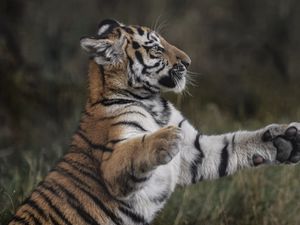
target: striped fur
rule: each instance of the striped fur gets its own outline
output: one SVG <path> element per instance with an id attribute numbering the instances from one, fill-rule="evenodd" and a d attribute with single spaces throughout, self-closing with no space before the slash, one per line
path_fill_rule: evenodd
<path id="1" fill-rule="evenodd" d="M 300 158 L 300 139 L 299 124 L 283 125 L 272 125 L 257 131 L 250 132 L 246 131 L 214 136 L 207 136 L 196 130 L 192 126 L 171 103 L 160 97 L 160 92 L 170 90 L 177 92 L 183 90 L 185 83 L 186 68 L 191 62 L 186 54 L 164 40 L 160 35 L 146 27 L 134 26 L 126 26 L 114 20 L 105 20 L 100 24 L 97 36 L 82 38 L 81 46 L 90 53 L 91 59 L 89 65 L 89 96 L 78 128 L 74 135 L 70 149 L 32 193 L 16 213 L 10 224 L 39 225 L 43 224 L 64 225 L 79 224 L 104 225 L 145 225 L 150 223 L 156 214 L 163 206 L 177 185 L 185 185 L 195 183 L 205 179 L 214 179 L 232 174 L 239 169 L 267 163 L 284 162 L 298 162 Z"/>

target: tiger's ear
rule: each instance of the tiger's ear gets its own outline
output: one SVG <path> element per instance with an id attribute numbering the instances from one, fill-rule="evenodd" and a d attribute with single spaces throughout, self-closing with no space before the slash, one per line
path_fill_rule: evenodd
<path id="1" fill-rule="evenodd" d="M 101 21 L 98 26 L 97 36 L 98 35 L 100 37 L 104 37 L 112 32 L 114 28 L 124 26 L 123 24 L 113 19 L 106 19 L 102 21 Z"/>
<path id="2" fill-rule="evenodd" d="M 98 27 L 97 36 L 95 37 L 85 37 L 80 40 L 81 47 L 89 53 L 92 58 L 94 58 L 95 62 L 100 65 L 109 64 L 114 64 L 122 61 L 124 54 L 123 48 L 122 48 L 125 38 L 121 33 L 117 33 L 117 35 L 108 35 L 113 33 L 114 29 L 124 25 L 115 20 L 110 19 L 106 19 L 101 22 Z"/>
<path id="3" fill-rule="evenodd" d="M 92 58 L 94 58 L 95 62 L 100 65 L 111 64 L 115 64 L 122 61 L 124 55 L 124 51 L 122 47 L 124 42 L 124 37 L 121 36 L 120 38 L 114 40 L 106 39 L 100 39 L 89 37 L 82 38 L 80 41 L 81 47 L 89 53 Z"/>

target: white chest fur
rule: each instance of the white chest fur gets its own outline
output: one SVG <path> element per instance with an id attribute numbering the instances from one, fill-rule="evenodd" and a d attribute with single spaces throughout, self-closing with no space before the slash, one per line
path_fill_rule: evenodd
<path id="1" fill-rule="evenodd" d="M 179 153 L 174 159 L 167 164 L 157 167 L 153 172 L 152 176 L 143 187 L 142 189 L 138 191 L 132 196 L 133 203 L 135 209 L 139 214 L 144 216 L 148 221 L 152 220 L 157 212 L 163 207 L 166 201 L 174 190 L 176 185 L 178 181 L 179 173 L 180 158 Z"/>

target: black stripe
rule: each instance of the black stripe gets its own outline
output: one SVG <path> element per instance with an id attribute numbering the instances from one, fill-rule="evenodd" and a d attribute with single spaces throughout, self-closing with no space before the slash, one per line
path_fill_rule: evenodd
<path id="1" fill-rule="evenodd" d="M 154 43 L 154 41 L 152 40 L 147 41 L 145 42 L 146 46 L 148 44 Z"/>
<path id="2" fill-rule="evenodd" d="M 161 101 L 163 105 L 163 109 L 162 113 L 165 119 L 164 123 L 168 123 L 170 117 L 171 111 L 168 101 L 163 98 L 161 98 Z"/>
<path id="3" fill-rule="evenodd" d="M 225 143 L 225 145 L 223 149 L 222 148 L 220 163 L 218 171 L 219 173 L 219 177 L 222 177 L 227 175 L 227 169 L 229 157 L 228 149 L 227 149 L 229 144 L 227 140 Z"/>
<path id="4" fill-rule="evenodd" d="M 138 223 L 144 224 L 148 224 L 146 220 L 143 216 L 136 213 L 124 207 L 120 206 L 118 207 L 121 212 L 127 216 L 130 217 L 133 222 Z"/>
<path id="5" fill-rule="evenodd" d="M 152 59 L 159 59 L 160 57 L 159 56 L 155 56 L 151 54 L 149 54 L 149 57 Z"/>
<path id="6" fill-rule="evenodd" d="M 19 223 L 20 224 L 29 225 L 29 222 L 25 221 L 25 218 L 22 218 L 16 215 L 15 215 L 11 221 L 12 223 L 13 221 Z"/>
<path id="7" fill-rule="evenodd" d="M 128 104 L 132 103 L 136 103 L 136 101 L 128 99 L 103 99 L 100 103 L 105 106 L 117 105 Z"/>
<path id="8" fill-rule="evenodd" d="M 141 126 L 141 125 L 136 122 L 132 121 L 121 121 L 119 122 L 114 123 L 110 126 L 117 126 L 122 125 L 134 127 L 142 131 L 147 132 L 147 130 Z"/>
<path id="9" fill-rule="evenodd" d="M 126 54 L 128 58 L 129 62 L 129 67 L 132 74 L 135 74 L 133 69 L 133 65 L 134 63 L 132 59 L 127 52 L 127 47 L 126 49 L 126 53 L 128 54 Z M 131 84 L 130 86 L 132 86 L 132 81 Z"/>
<path id="10" fill-rule="evenodd" d="M 146 137 L 146 134 L 144 136 L 143 134 L 142 140 L 143 145 Z"/>
<path id="11" fill-rule="evenodd" d="M 118 34 L 118 38 L 120 38 L 122 34 L 119 28 L 117 29 L 116 30 Z M 128 40 L 128 39 L 127 38 L 127 40 Z"/>
<path id="12" fill-rule="evenodd" d="M 235 152 L 235 142 L 236 134 L 234 134 L 232 138 L 232 143 L 231 141 L 232 148 L 232 152 Z"/>
<path id="13" fill-rule="evenodd" d="M 101 100 L 96 102 L 90 105 L 92 106 L 92 107 L 96 105 L 100 104 L 104 106 L 120 105 L 134 103 L 137 101 L 126 99 L 103 99 Z"/>
<path id="14" fill-rule="evenodd" d="M 179 128 L 181 128 L 184 121 L 185 123 L 186 119 L 183 119 L 183 121 L 182 119 L 178 125 Z M 200 147 L 200 146 L 199 145 L 199 147 Z"/>
<path id="15" fill-rule="evenodd" d="M 101 74 L 100 74 L 102 81 L 102 87 L 104 88 L 106 82 L 105 79 L 105 71 L 103 65 L 99 65 L 100 71 Z"/>
<path id="16" fill-rule="evenodd" d="M 154 86 L 147 84 L 143 84 L 143 89 L 144 89 L 152 94 L 154 94 L 158 93 L 159 89 L 158 90 L 156 86 Z"/>
<path id="17" fill-rule="evenodd" d="M 198 168 L 201 163 L 202 163 L 202 159 L 203 159 L 201 155 L 199 153 L 193 161 L 190 169 L 192 177 L 192 183 L 196 183 L 198 176 Z"/>
<path id="18" fill-rule="evenodd" d="M 91 113 L 87 112 L 86 108 L 83 112 L 83 114 L 87 116 L 88 117 L 92 117 L 93 115 Z"/>
<path id="19" fill-rule="evenodd" d="M 34 200 L 30 199 L 29 199 L 24 203 L 29 206 L 33 209 L 45 220 L 47 220 L 47 216 L 44 211 L 44 210 L 40 208 L 40 207 Z"/>
<path id="20" fill-rule="evenodd" d="M 191 183 L 195 183 L 197 182 L 199 165 L 202 163 L 204 156 L 203 151 L 202 151 L 200 146 L 200 142 L 199 137 L 200 139 L 200 133 L 197 133 L 194 143 L 195 148 L 199 151 L 199 152 L 196 157 L 193 161 L 191 165 L 190 170 L 192 177 Z"/>
<path id="21" fill-rule="evenodd" d="M 94 179 L 98 179 L 96 171 L 97 171 L 96 167 L 92 164 L 88 163 L 81 163 L 80 161 L 71 159 L 65 157 L 61 159 L 60 162 L 65 163 L 69 165 L 80 172 L 85 172 L 84 176 L 88 176 L 89 175 L 85 173 L 89 173 L 91 177 L 92 175 Z M 58 164 L 59 169 L 60 168 L 60 164 Z"/>
<path id="22" fill-rule="evenodd" d="M 160 204 L 166 201 L 169 196 L 169 193 L 167 192 L 163 192 L 163 193 L 156 197 L 150 199 L 150 201 L 154 202 L 156 204 Z"/>
<path id="23" fill-rule="evenodd" d="M 137 177 L 132 174 L 129 174 L 131 180 L 136 183 L 142 183 L 147 181 L 148 179 L 149 181 L 149 177 Z"/>
<path id="24" fill-rule="evenodd" d="M 52 183 L 50 184 L 54 184 L 57 188 L 55 188 L 55 189 L 51 186 L 46 187 L 54 194 L 58 197 L 60 197 L 60 196 L 57 191 L 58 189 L 61 193 L 62 191 L 67 197 L 66 199 L 67 201 L 70 205 L 78 214 L 85 222 L 87 224 L 95 225 L 99 225 L 95 219 L 83 208 L 83 204 L 79 202 L 79 201 L 74 194 L 61 185 L 52 180 Z"/>
<path id="25" fill-rule="evenodd" d="M 70 154 L 80 154 L 84 156 L 89 160 L 94 163 L 98 164 L 99 162 L 98 163 L 97 158 L 94 157 L 90 154 L 81 149 L 78 149 L 78 147 L 74 145 L 69 146 L 71 147 L 71 150 L 67 153 Z"/>
<path id="26" fill-rule="evenodd" d="M 132 158 L 131 162 L 130 167 L 131 170 L 129 174 L 131 180 L 136 183 L 142 183 L 148 180 L 150 178 L 148 177 L 139 177 L 135 176 L 134 162 Z"/>
<path id="27" fill-rule="evenodd" d="M 33 218 L 34 223 L 37 225 L 42 225 L 41 221 L 37 218 L 36 219 L 35 215 L 27 210 L 24 210 L 24 214 L 25 213 L 29 215 L 32 220 Z"/>
<path id="28" fill-rule="evenodd" d="M 157 74 L 161 72 L 165 67 L 165 64 L 163 63 L 161 68 L 158 69 L 155 73 Z"/>
<path id="29" fill-rule="evenodd" d="M 128 33 L 132 35 L 134 34 L 134 31 L 129 27 L 120 27 Z"/>
<path id="30" fill-rule="evenodd" d="M 145 45 L 142 45 L 143 49 L 144 48 L 148 53 L 152 47 L 156 45 L 149 46 Z M 146 43 L 145 42 L 145 44 L 146 44 Z"/>
<path id="31" fill-rule="evenodd" d="M 140 64 L 144 66 L 145 67 L 147 67 L 144 62 L 142 55 L 139 51 L 135 51 L 135 55 Z"/>
<path id="32" fill-rule="evenodd" d="M 141 96 L 132 92 L 128 90 L 124 90 L 124 91 L 133 97 L 139 100 L 143 100 L 152 98 L 154 96 L 152 95 Z"/>
<path id="33" fill-rule="evenodd" d="M 144 34 L 144 30 L 142 28 L 138 27 L 137 30 L 139 34 L 139 35 L 143 36 Z"/>
<path id="34" fill-rule="evenodd" d="M 155 89 L 158 91 L 161 89 L 159 87 L 152 84 L 151 85 L 149 81 L 144 81 L 145 85 L 150 88 Z"/>
<path id="35" fill-rule="evenodd" d="M 149 69 L 157 67 L 160 65 L 160 61 L 156 62 L 154 65 L 150 66 L 149 64 L 148 68 L 151 68 Z"/>
<path id="36" fill-rule="evenodd" d="M 100 144 L 96 144 L 94 143 L 90 140 L 79 130 L 77 130 L 76 134 L 89 145 L 89 147 L 96 150 L 100 150 L 106 152 L 112 152 L 113 149 L 112 149 Z"/>
<path id="37" fill-rule="evenodd" d="M 62 225 L 55 219 L 57 218 L 55 218 L 50 214 L 49 216 L 51 221 L 53 225 Z"/>
<path id="38" fill-rule="evenodd" d="M 100 118 L 96 120 L 97 122 L 105 120 L 115 119 L 124 115 L 133 114 L 138 114 L 144 117 L 145 117 L 147 116 L 142 113 L 138 111 L 127 111 L 113 116 L 111 116 Z"/>
<path id="39" fill-rule="evenodd" d="M 115 119 L 121 116 L 131 114 L 138 114 L 144 117 L 148 117 L 146 115 L 138 111 L 125 111 L 127 112 L 123 112 L 119 114 L 112 116 L 103 117 L 96 120 L 99 122 L 100 121 L 106 120 L 110 120 Z"/>
<path id="40" fill-rule="evenodd" d="M 123 139 L 116 139 L 110 140 L 107 142 L 107 146 L 109 144 L 113 144 L 114 145 L 127 139 L 125 138 L 121 138 Z"/>
<path id="41" fill-rule="evenodd" d="M 203 154 L 203 153 L 200 146 L 200 140 L 199 139 L 201 134 L 199 133 L 197 133 L 196 138 L 194 142 L 194 144 L 195 148 Z"/>
<path id="42" fill-rule="evenodd" d="M 152 38 L 153 39 L 157 42 L 160 40 L 158 39 L 154 36 L 153 35 L 151 36 Z"/>
<path id="43" fill-rule="evenodd" d="M 60 210 L 60 209 L 57 208 L 50 199 L 45 193 L 37 189 L 34 191 L 37 193 L 46 201 L 48 205 L 56 214 L 63 222 L 63 223 L 68 225 L 72 225 L 72 224 L 64 215 Z M 51 192 L 49 189 L 44 186 L 44 182 L 39 188 L 42 188 L 47 190 Z"/>

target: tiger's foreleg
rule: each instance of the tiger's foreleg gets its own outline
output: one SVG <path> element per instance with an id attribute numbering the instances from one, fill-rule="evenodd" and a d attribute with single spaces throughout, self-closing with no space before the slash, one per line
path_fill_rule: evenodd
<path id="1" fill-rule="evenodd" d="M 239 131 L 222 135 L 210 136 L 200 134 L 186 121 L 182 126 L 182 132 L 184 132 L 184 148 L 180 151 L 182 160 L 180 182 L 178 183 L 185 184 L 194 183 L 206 179 L 214 179 L 232 174 L 241 168 L 254 167 L 263 164 L 292 163 L 297 163 L 300 159 L 300 123 L 295 123 L 288 125 L 270 125 L 262 129 L 255 131 Z"/>
<path id="2" fill-rule="evenodd" d="M 179 151 L 179 146 L 182 141 L 182 136 L 179 128 L 173 126 L 169 126 L 160 129 L 153 133 L 145 134 L 141 136 L 132 138 L 115 145 L 114 151 L 108 159 L 103 159 L 103 161 L 101 169 L 107 185 L 112 194 L 118 197 L 125 197 L 134 191 L 142 187 L 142 186 L 150 177 L 153 171 L 157 166 L 167 164 Z"/>

